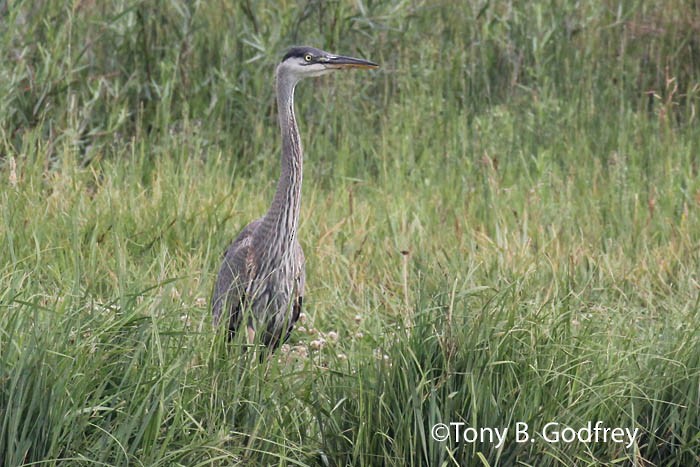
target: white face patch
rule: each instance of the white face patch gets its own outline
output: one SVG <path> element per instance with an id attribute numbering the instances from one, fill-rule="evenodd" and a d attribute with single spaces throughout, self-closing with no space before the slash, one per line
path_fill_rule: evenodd
<path id="1" fill-rule="evenodd" d="M 325 66 L 327 65 L 320 63 L 313 63 L 302 67 L 306 70 L 303 71 L 303 76 L 309 76 L 311 77 L 320 76 L 334 70 Z"/>
<path id="2" fill-rule="evenodd" d="M 294 76 L 297 80 L 308 77 L 315 77 L 323 75 L 333 71 L 333 69 L 326 67 L 326 65 L 322 63 L 315 63 L 307 64 L 303 57 L 294 57 L 286 60 L 280 65 L 285 71 Z"/>

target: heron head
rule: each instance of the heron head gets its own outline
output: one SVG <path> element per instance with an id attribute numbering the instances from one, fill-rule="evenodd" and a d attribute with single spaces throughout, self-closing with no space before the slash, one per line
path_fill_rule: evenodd
<path id="1" fill-rule="evenodd" d="M 323 75 L 339 69 L 357 68 L 370 69 L 377 68 L 379 65 L 370 61 L 346 56 L 335 55 L 312 47 L 305 47 L 293 47 L 288 50 L 279 66 L 280 71 L 283 70 L 293 76 L 298 80 L 308 77 L 314 77 Z"/>

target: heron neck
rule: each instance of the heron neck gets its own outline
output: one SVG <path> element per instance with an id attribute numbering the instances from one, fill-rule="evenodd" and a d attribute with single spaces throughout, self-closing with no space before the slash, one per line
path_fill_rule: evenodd
<path id="1" fill-rule="evenodd" d="M 282 139 L 281 160 L 281 171 L 275 195 L 271 206 L 265 217 L 264 223 L 270 239 L 270 247 L 274 249 L 278 248 L 283 251 L 290 249 L 296 238 L 300 212 L 302 177 L 303 156 L 300 136 L 294 113 L 294 90 L 296 81 L 278 71 L 276 83 L 278 113 Z"/>

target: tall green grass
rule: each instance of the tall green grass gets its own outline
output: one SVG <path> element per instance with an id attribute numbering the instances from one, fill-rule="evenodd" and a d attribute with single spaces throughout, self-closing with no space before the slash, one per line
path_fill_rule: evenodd
<path id="1" fill-rule="evenodd" d="M 690 465 L 700 462 L 700 178 L 698 174 L 699 35 L 695 5 L 685 2 L 360 2 L 19 2 L 0 4 L 0 435 L 1 465 Z M 293 42 L 373 59 L 383 65 L 378 72 L 342 74 L 298 85 L 297 106 L 306 154 L 301 240 L 307 255 L 307 308 L 288 346 L 262 363 L 212 329 L 208 301 L 222 251 L 239 229 L 266 210 L 278 175 L 279 143 L 272 82 L 275 63 Z M 517 421 L 538 430 L 551 421 L 575 427 L 600 420 L 610 427 L 638 428 L 642 433 L 632 447 L 611 443 L 515 443 L 511 434 Z M 432 440 L 432 425 L 453 422 L 512 430 L 506 445 Z"/>

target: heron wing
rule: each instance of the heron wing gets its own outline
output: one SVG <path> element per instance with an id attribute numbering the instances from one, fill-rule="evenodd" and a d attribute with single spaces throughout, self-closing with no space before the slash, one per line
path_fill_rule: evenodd
<path id="1" fill-rule="evenodd" d="M 301 246 L 297 240 L 295 247 L 295 261 L 298 274 L 296 278 L 295 289 L 295 297 L 299 302 L 299 306 L 301 306 L 301 300 L 304 294 L 305 284 L 305 257 Z"/>
<path id="2" fill-rule="evenodd" d="M 294 286 L 291 307 L 291 313 L 286 324 L 286 332 L 269 328 L 267 336 L 270 336 L 266 343 L 270 348 L 275 349 L 281 344 L 284 344 L 289 338 L 293 329 L 295 324 L 298 320 L 302 309 L 305 284 L 305 257 L 301 246 L 298 241 L 294 244 L 293 256 Z"/>
<path id="3" fill-rule="evenodd" d="M 295 279 L 294 293 L 294 297 L 292 305 L 292 315 L 288 327 L 287 332 L 284 338 L 283 342 L 286 342 L 290 336 L 295 323 L 298 319 L 302 310 L 305 285 L 305 257 L 301 246 L 297 241 L 295 245 L 294 256 L 295 268 L 297 272 Z"/>
<path id="4" fill-rule="evenodd" d="M 212 299 L 212 309 L 214 324 L 218 326 L 225 310 L 229 312 L 229 330 L 233 333 L 239 325 L 242 304 L 245 299 L 245 290 L 250 274 L 247 259 L 249 255 L 253 234 L 262 221 L 257 219 L 246 226 L 225 251 L 223 261 L 215 283 Z"/>

